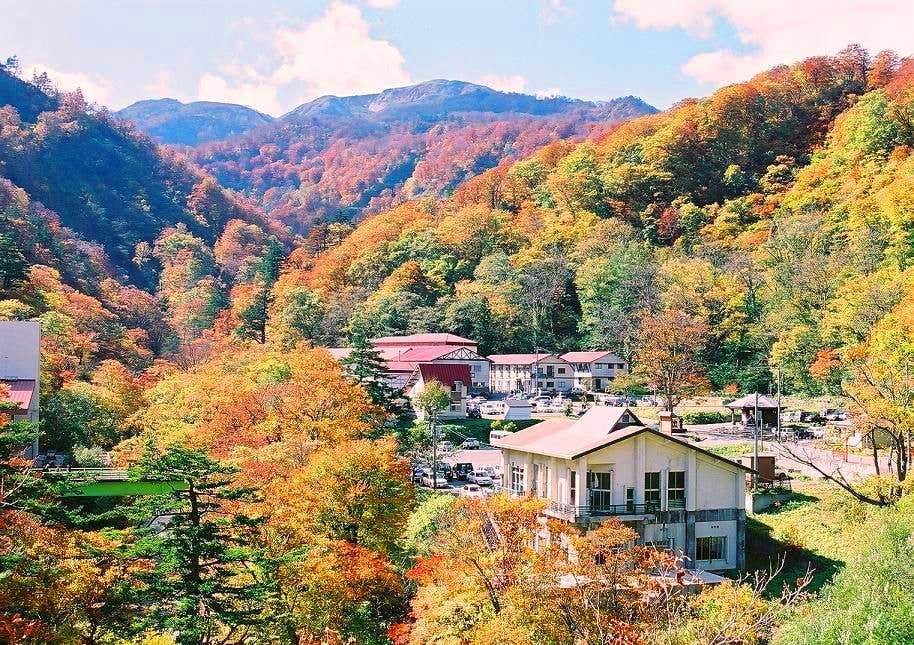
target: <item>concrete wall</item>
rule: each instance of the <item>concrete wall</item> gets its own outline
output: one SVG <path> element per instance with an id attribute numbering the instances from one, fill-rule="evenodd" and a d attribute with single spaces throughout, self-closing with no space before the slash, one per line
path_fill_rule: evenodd
<path id="1" fill-rule="evenodd" d="M 0 379 L 33 379 L 37 381 L 39 377 L 39 351 L 40 327 L 38 321 L 0 321 Z"/>

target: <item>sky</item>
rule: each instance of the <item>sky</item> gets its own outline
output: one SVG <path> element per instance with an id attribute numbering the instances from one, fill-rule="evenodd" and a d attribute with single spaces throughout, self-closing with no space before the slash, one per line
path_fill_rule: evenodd
<path id="1" fill-rule="evenodd" d="M 116 110 L 140 99 L 171 97 L 184 101 L 205 100 L 241 103 L 276 117 L 318 96 L 363 94 L 437 78 L 458 79 L 481 83 L 501 90 L 599 100 L 633 94 L 662 109 L 686 97 L 697 97 L 780 63 L 789 63 L 812 55 L 833 54 L 854 41 L 873 51 L 895 49 L 903 56 L 914 54 L 910 28 L 914 21 L 914 0 L 259 0 L 0 0 L 0 59 L 16 54 L 26 75 L 45 70 L 62 90 L 81 88 L 88 99 Z"/>

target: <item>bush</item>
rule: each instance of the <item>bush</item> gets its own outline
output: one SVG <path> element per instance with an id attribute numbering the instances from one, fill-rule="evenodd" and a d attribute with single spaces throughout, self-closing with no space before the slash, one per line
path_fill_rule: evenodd
<path id="1" fill-rule="evenodd" d="M 683 413 L 681 417 L 686 424 L 699 424 L 697 425 L 723 423 L 730 421 L 730 415 L 721 412 L 711 411 L 695 411 Z"/>

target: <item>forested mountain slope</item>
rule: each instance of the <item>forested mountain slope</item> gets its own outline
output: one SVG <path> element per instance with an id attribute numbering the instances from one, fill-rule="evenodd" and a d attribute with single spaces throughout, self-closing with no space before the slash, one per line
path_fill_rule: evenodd
<path id="1" fill-rule="evenodd" d="M 0 293 L 0 318 L 40 318 L 44 324 L 49 386 L 90 370 L 100 361 L 114 358 L 137 370 L 150 365 L 154 358 L 209 328 L 228 301 L 228 292 L 238 280 L 256 280 L 256 266 L 271 244 L 275 256 L 288 239 L 282 228 L 269 223 L 257 208 L 225 190 L 210 177 L 177 154 L 161 148 L 101 110 L 86 105 L 79 93 L 57 93 L 45 78 L 29 84 L 16 76 L 14 67 L 0 69 Z"/>
<path id="2" fill-rule="evenodd" d="M 300 249 L 279 284 L 312 291 L 327 313 L 327 342 L 341 336 L 335 321 L 344 320 L 378 334 L 426 330 L 444 330 L 479 339 L 483 351 L 533 351 L 534 344 L 551 349 L 606 347 L 631 358 L 634 337 L 646 312 L 678 308 L 705 323 L 711 332 L 703 354 L 713 387 L 767 387 L 776 361 L 786 373 L 788 387 L 816 392 L 829 386 L 809 373 L 821 352 L 837 349 L 845 340 L 834 326 L 853 324 L 858 338 L 901 297 L 901 286 L 879 300 L 881 310 L 859 312 L 854 295 L 869 279 L 877 292 L 890 287 L 909 264 L 912 190 L 908 147 L 914 144 L 910 106 L 911 64 L 884 53 L 872 60 L 860 48 L 849 48 L 836 57 L 822 57 L 772 69 L 744 83 L 723 88 L 706 99 L 686 101 L 665 113 L 636 119 L 585 143 L 555 142 L 517 163 L 500 166 L 460 185 L 449 200 L 412 202 L 368 219 L 339 244 L 316 254 Z M 890 278 L 867 278 L 888 270 Z"/>
<path id="3" fill-rule="evenodd" d="M 352 219 L 365 210 L 373 212 L 415 196 L 446 194 L 460 182 L 503 161 L 526 156 L 542 145 L 560 138 L 579 137 L 604 130 L 624 120 L 657 111 L 634 96 L 598 103 L 561 98 L 542 99 L 521 94 L 499 92 L 482 86 L 456 81 L 432 81 L 415 86 L 386 90 L 380 94 L 351 97 L 324 97 L 298 107 L 271 125 L 228 140 L 201 145 L 191 153 L 196 162 L 214 174 L 222 184 L 258 198 L 271 215 L 303 232 L 317 219 Z"/>

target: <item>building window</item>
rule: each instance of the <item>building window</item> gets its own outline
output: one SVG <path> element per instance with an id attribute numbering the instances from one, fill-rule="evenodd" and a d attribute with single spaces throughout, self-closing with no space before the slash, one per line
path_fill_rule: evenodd
<path id="1" fill-rule="evenodd" d="M 596 363 L 595 365 L 596 369 L 605 369 L 607 368 L 607 364 L 603 363 Z"/>
<path id="2" fill-rule="evenodd" d="M 626 508 L 628 512 L 633 512 L 635 507 L 635 489 L 632 487 L 625 487 L 625 500 Z"/>
<path id="3" fill-rule="evenodd" d="M 546 387 L 551 389 L 552 388 L 554 387 L 554 383 L 551 381 L 547 381 L 546 383 Z"/>
<path id="4" fill-rule="evenodd" d="M 541 493 L 541 497 L 547 498 L 551 498 L 551 471 L 549 466 L 542 466 L 543 476 L 543 484 L 540 489 Z"/>
<path id="5" fill-rule="evenodd" d="M 606 508 L 612 505 L 611 490 L 611 472 L 600 472 L 588 471 L 587 475 L 589 491 L 590 505 L 593 508 Z"/>
<path id="6" fill-rule="evenodd" d="M 558 374 L 565 374 L 566 372 L 566 368 L 562 367 L 558 367 L 557 370 Z"/>
<path id="7" fill-rule="evenodd" d="M 570 493 L 570 506 L 577 506 L 577 471 L 569 469 Z"/>
<path id="8" fill-rule="evenodd" d="M 511 470 L 511 491 L 517 493 L 522 494 L 524 491 L 524 466 L 518 464 L 512 463 Z"/>
<path id="9" fill-rule="evenodd" d="M 707 537 L 700 537 L 696 539 L 696 561 L 710 562 L 718 560 L 726 560 L 727 544 L 727 540 L 726 536 L 711 536 Z"/>
<path id="10" fill-rule="evenodd" d="M 660 472 L 645 472 L 645 486 L 644 495 L 645 503 L 654 505 L 659 508 L 661 497 L 661 485 Z"/>
<path id="11" fill-rule="evenodd" d="M 667 500 L 669 509 L 680 509 L 685 507 L 685 471 L 670 471 L 668 475 Z"/>
<path id="12" fill-rule="evenodd" d="M 533 475 L 531 483 L 531 491 L 534 496 L 539 496 L 540 486 L 540 476 L 541 468 L 539 464 L 533 464 Z"/>

